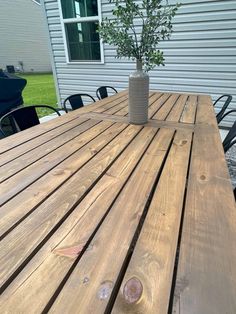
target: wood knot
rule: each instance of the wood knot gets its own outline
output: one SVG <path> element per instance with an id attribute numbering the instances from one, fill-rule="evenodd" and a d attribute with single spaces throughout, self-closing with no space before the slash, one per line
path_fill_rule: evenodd
<path id="1" fill-rule="evenodd" d="M 205 175 L 201 175 L 200 178 L 200 179 L 204 181 L 205 179 L 206 181 L 206 176 Z"/>
<path id="2" fill-rule="evenodd" d="M 132 277 L 132 278 L 128 280 L 124 286 L 123 291 L 123 295 L 126 302 L 130 304 L 137 303 L 140 298 L 141 298 L 143 291 L 143 287 L 141 282 L 138 278 Z"/>
<path id="3" fill-rule="evenodd" d="M 181 142 L 181 146 L 185 145 L 187 142 L 187 140 L 182 140 Z"/>
<path id="4" fill-rule="evenodd" d="M 100 300 L 105 300 L 109 298 L 110 296 L 114 285 L 112 281 L 104 281 L 100 286 L 98 292 L 98 294 L 97 295 Z"/>
<path id="5" fill-rule="evenodd" d="M 98 153 L 98 150 L 94 149 L 91 149 L 91 153 L 94 155 Z"/>

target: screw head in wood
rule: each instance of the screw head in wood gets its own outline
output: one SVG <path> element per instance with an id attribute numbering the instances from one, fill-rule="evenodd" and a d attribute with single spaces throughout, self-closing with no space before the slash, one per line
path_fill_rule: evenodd
<path id="1" fill-rule="evenodd" d="M 113 289 L 113 287 L 114 285 L 112 281 L 104 281 L 100 286 L 98 292 L 98 294 L 97 295 L 100 300 L 105 300 L 109 298 Z"/>

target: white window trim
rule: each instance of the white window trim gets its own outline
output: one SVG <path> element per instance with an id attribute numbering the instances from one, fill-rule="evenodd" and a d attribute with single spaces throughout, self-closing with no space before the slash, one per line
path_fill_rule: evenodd
<path id="1" fill-rule="evenodd" d="M 96 64 L 94 65 L 100 64 L 104 64 L 104 49 L 102 40 L 100 37 L 100 49 L 101 61 L 91 61 L 93 60 L 87 61 L 72 61 L 69 59 L 69 55 L 68 50 L 69 52 L 68 45 L 66 35 L 65 24 L 75 22 L 81 22 L 98 21 L 100 25 L 102 20 L 101 5 L 101 0 L 97 0 L 98 8 L 98 16 L 93 16 L 78 18 L 69 18 L 65 19 L 64 20 L 62 11 L 61 0 L 58 0 L 59 10 L 60 19 L 62 28 L 62 34 L 65 52 L 66 58 L 66 63 L 69 64 L 89 64 L 91 65 Z"/>

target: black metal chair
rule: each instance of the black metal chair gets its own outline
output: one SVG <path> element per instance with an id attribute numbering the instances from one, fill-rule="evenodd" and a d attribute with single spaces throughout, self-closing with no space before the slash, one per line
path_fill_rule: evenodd
<path id="1" fill-rule="evenodd" d="M 213 106 L 215 106 L 222 98 L 227 97 L 227 98 L 221 109 L 216 116 L 216 118 L 219 125 L 220 122 L 223 118 L 223 116 L 232 99 L 232 96 L 228 94 L 225 94 L 221 96 L 214 102 Z"/>
<path id="2" fill-rule="evenodd" d="M 49 109 L 57 113 L 58 116 L 62 116 L 61 115 L 58 110 L 50 106 L 46 105 L 33 105 L 31 106 L 21 107 L 13 110 L 1 117 L 0 122 L 0 133 L 2 133 L 5 137 L 24 130 L 34 126 L 40 124 L 40 122 L 37 113 L 36 108 L 40 108 Z"/>
<path id="3" fill-rule="evenodd" d="M 233 125 L 230 129 L 223 142 L 223 146 L 225 154 L 235 143 L 236 145 L 236 120 Z M 232 109 L 234 110 L 230 110 L 222 115 L 221 121 L 228 115 L 232 113 L 236 113 L 236 109 Z M 236 188 L 234 188 L 234 191 L 233 191 L 235 199 L 236 201 Z M 229 170 L 230 172 L 230 167 L 231 167 L 230 163 L 228 163 Z"/>
<path id="4" fill-rule="evenodd" d="M 68 97 L 64 100 L 63 105 L 65 111 L 68 112 L 68 108 L 67 108 L 66 104 L 68 101 L 71 107 L 73 111 L 80 108 L 84 106 L 83 98 L 86 97 L 92 99 L 93 102 L 95 102 L 95 100 L 91 95 L 87 94 L 79 93 L 81 94 L 75 94 Z"/>
<path id="5" fill-rule="evenodd" d="M 235 143 L 236 145 L 236 120 L 233 125 L 229 131 L 223 142 L 223 147 L 225 152 L 227 152 L 231 146 L 232 147 Z"/>
<path id="6" fill-rule="evenodd" d="M 116 93 L 117 93 L 117 91 L 114 87 L 108 86 L 102 86 L 98 88 L 96 92 L 96 94 L 99 100 L 103 99 L 104 98 L 108 97 L 108 90 L 110 89 Z"/>
<path id="7" fill-rule="evenodd" d="M 235 144 L 236 142 L 236 120 L 233 125 L 230 129 L 223 142 L 224 151 L 227 152 L 231 146 Z M 234 110 L 231 110 L 222 115 L 221 120 L 221 121 L 228 115 L 232 113 L 236 113 L 236 109 L 232 109 Z"/>

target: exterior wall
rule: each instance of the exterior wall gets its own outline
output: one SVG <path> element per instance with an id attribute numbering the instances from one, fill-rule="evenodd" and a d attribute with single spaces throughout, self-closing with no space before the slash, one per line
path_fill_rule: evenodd
<path id="1" fill-rule="evenodd" d="M 222 94 L 228 93 L 233 95 L 233 101 L 230 108 L 236 108 L 236 0 L 215 1 L 211 0 L 181 0 L 182 5 L 174 21 L 174 33 L 169 41 L 162 42 L 160 46 L 164 51 L 167 66 L 157 68 L 150 72 L 151 89 L 166 91 L 174 91 L 211 94 L 214 100 Z M 135 66 L 133 62 L 125 59 L 119 60 L 115 58 L 115 49 L 104 44 L 105 64 L 96 65 L 92 64 L 67 64 L 66 61 L 61 22 L 59 17 L 58 0 L 44 0 L 47 13 L 47 17 L 54 58 L 59 91 L 62 100 L 66 97 L 76 92 L 85 92 L 95 96 L 95 90 L 102 85 L 112 85 L 119 90 L 127 88 L 129 73 L 133 71 Z M 111 16 L 112 4 L 107 0 L 102 0 L 102 17 Z M 236 117 L 232 117 L 225 122 L 229 126 Z M 169 0 L 169 3 L 175 3 L 175 0 Z"/>
<path id="2" fill-rule="evenodd" d="M 51 67 L 47 34 L 47 30 L 43 14 L 42 7 L 34 1 L 30 0 L 0 0 L 0 14 L 1 18 L 0 35 L 0 68 L 5 69 L 6 65 L 14 65 L 15 67 L 19 67 L 19 61 L 23 61 L 24 65 L 24 72 L 51 72 Z"/>

